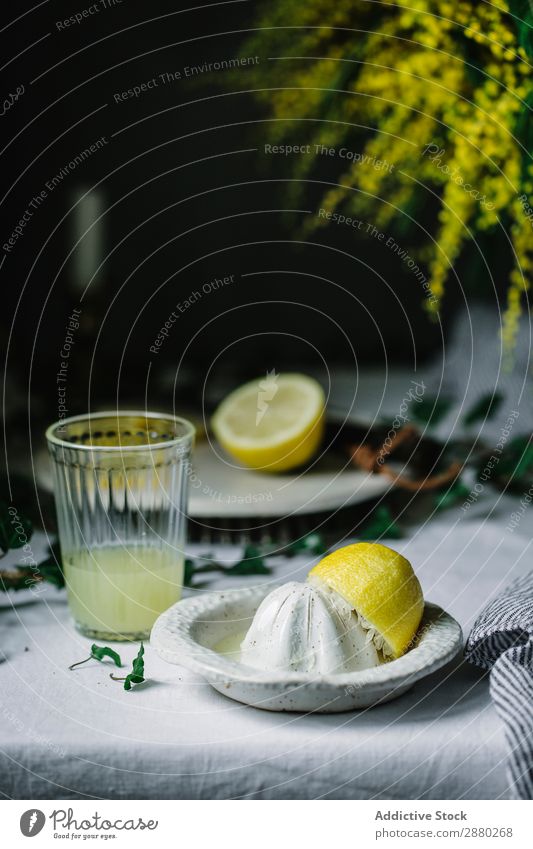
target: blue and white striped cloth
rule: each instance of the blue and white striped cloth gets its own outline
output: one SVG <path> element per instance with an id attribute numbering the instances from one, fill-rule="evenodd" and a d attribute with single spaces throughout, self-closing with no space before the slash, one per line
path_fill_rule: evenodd
<path id="1" fill-rule="evenodd" d="M 490 692 L 498 714 L 503 722 L 509 751 L 508 767 L 510 780 L 514 795 L 519 799 L 533 799 L 533 572 L 516 580 L 499 596 L 488 604 L 475 622 L 465 647 L 465 656 L 470 662 L 490 671 Z"/>

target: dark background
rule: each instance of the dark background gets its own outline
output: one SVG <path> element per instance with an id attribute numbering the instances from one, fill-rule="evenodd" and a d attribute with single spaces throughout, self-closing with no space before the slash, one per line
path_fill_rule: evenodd
<path id="1" fill-rule="evenodd" d="M 247 67 L 232 74 L 214 71 L 152 89 L 135 99 L 115 104 L 113 95 L 166 72 L 236 56 L 257 15 L 258 3 L 236 2 L 179 14 L 170 2 L 143 3 L 126 0 L 60 32 L 54 23 L 91 5 L 81 2 L 47 2 L 10 25 L 31 3 L 2 9 L 3 96 L 24 84 L 25 93 L 2 119 L 2 244 L 6 241 L 32 197 L 77 154 L 103 135 L 108 143 L 65 177 L 44 201 L 5 260 L 2 270 L 2 343 L 7 345 L 7 412 L 15 423 L 22 409 L 38 423 L 57 419 L 56 379 L 66 322 L 73 308 L 83 309 L 67 371 L 70 415 L 112 403 L 171 407 L 175 404 L 199 405 L 204 397 L 209 407 L 229 387 L 272 368 L 309 370 L 323 377 L 338 366 L 408 363 L 428 357 L 442 342 L 442 327 L 426 318 L 421 287 L 389 250 L 345 227 L 332 225 L 317 231 L 308 244 L 292 241 L 305 214 L 284 212 L 287 164 L 264 156 L 263 145 L 270 141 L 268 121 L 248 91 Z M 87 264 L 74 246 L 81 233 L 76 198 L 91 188 L 103 215 L 98 227 L 98 247 Z M 202 297 L 177 320 L 156 356 L 148 350 L 175 306 L 212 279 L 234 275 L 234 282 Z M 303 209 L 316 210 L 321 190 L 311 185 Z M 451 280 L 444 321 L 461 299 Z"/>

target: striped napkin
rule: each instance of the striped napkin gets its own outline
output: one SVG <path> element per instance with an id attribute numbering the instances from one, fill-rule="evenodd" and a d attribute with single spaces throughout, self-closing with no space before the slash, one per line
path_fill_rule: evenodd
<path id="1" fill-rule="evenodd" d="M 514 794 L 518 799 L 533 799 L 533 571 L 515 581 L 499 596 L 488 604 L 475 622 L 466 645 L 465 652 L 466 659 L 484 669 L 490 670 L 490 693 L 497 711 L 504 725 L 506 738 L 509 749 L 508 770 Z"/>

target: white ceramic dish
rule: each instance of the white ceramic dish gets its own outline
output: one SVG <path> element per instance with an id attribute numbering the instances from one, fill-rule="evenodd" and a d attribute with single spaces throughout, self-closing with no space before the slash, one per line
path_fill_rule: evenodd
<path id="1" fill-rule="evenodd" d="M 287 474 L 268 474 L 238 466 L 221 448 L 205 439 L 199 439 L 193 453 L 193 467 L 189 482 L 189 515 L 195 519 L 252 519 L 267 517 L 276 518 L 327 511 L 332 511 L 381 496 L 390 486 L 390 481 L 383 476 L 360 471 L 349 466 L 346 459 L 333 453 L 327 454 L 307 471 Z M 51 468 L 46 448 L 36 454 L 34 464 L 35 474 L 40 486 L 47 491 L 53 491 Z M 345 419 L 330 411 L 327 418 L 331 422 Z"/>
<path id="2" fill-rule="evenodd" d="M 241 664 L 236 650 L 261 601 L 273 588 L 271 583 L 251 588 L 202 594 L 179 602 L 159 617 L 152 630 L 151 643 L 159 655 L 166 661 L 183 666 L 204 677 L 216 690 L 237 701 L 267 710 L 329 713 L 364 708 L 396 698 L 405 692 L 418 680 L 430 674 L 451 660 L 462 648 L 462 633 L 459 624 L 438 606 L 427 603 L 416 643 L 406 654 L 397 660 L 363 671 L 318 677 L 299 673 L 266 673 Z"/>
<path id="3" fill-rule="evenodd" d="M 367 473 L 350 467 L 339 458 L 326 457 L 308 471 L 288 474 L 268 474 L 237 466 L 231 458 L 225 459 L 220 448 L 215 449 L 206 441 L 197 443 L 193 457 L 193 472 L 190 477 L 189 512 L 193 518 L 204 519 L 224 516 L 228 518 L 280 517 L 334 510 L 381 496 L 391 484 L 384 476 Z"/>

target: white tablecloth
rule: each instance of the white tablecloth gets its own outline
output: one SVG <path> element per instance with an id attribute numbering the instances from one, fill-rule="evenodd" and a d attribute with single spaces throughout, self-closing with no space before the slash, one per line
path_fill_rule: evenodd
<path id="1" fill-rule="evenodd" d="M 1 600 L 7 609 L 0 611 L 0 709 L 1 791 L 6 797 L 27 798 L 398 798 L 421 799 L 506 798 L 505 749 L 502 728 L 489 699 L 487 681 L 477 670 L 458 662 L 417 684 L 412 691 L 396 701 L 367 711 L 332 715 L 274 714 L 237 704 L 213 691 L 204 681 L 183 669 L 164 664 L 147 645 L 145 655 L 147 682 L 129 693 L 108 678 L 110 668 L 93 661 L 73 672 L 67 666 L 87 655 L 90 642 L 75 632 L 69 621 L 64 593 L 50 588 L 38 600 L 18 594 Z M 527 511 L 515 532 L 505 530 L 516 500 L 488 495 L 465 516 L 458 508 L 441 514 L 397 544 L 413 562 L 427 598 L 447 608 L 467 629 L 487 599 L 514 577 L 531 568 L 531 522 Z M 276 562 L 274 579 L 303 577 L 311 563 L 301 558 Z M 238 579 L 214 582 L 211 587 L 237 586 L 257 579 Z M 137 648 L 123 645 L 120 650 L 129 661 Z M 218 553 L 230 559 L 237 553 L 227 549 Z"/>

